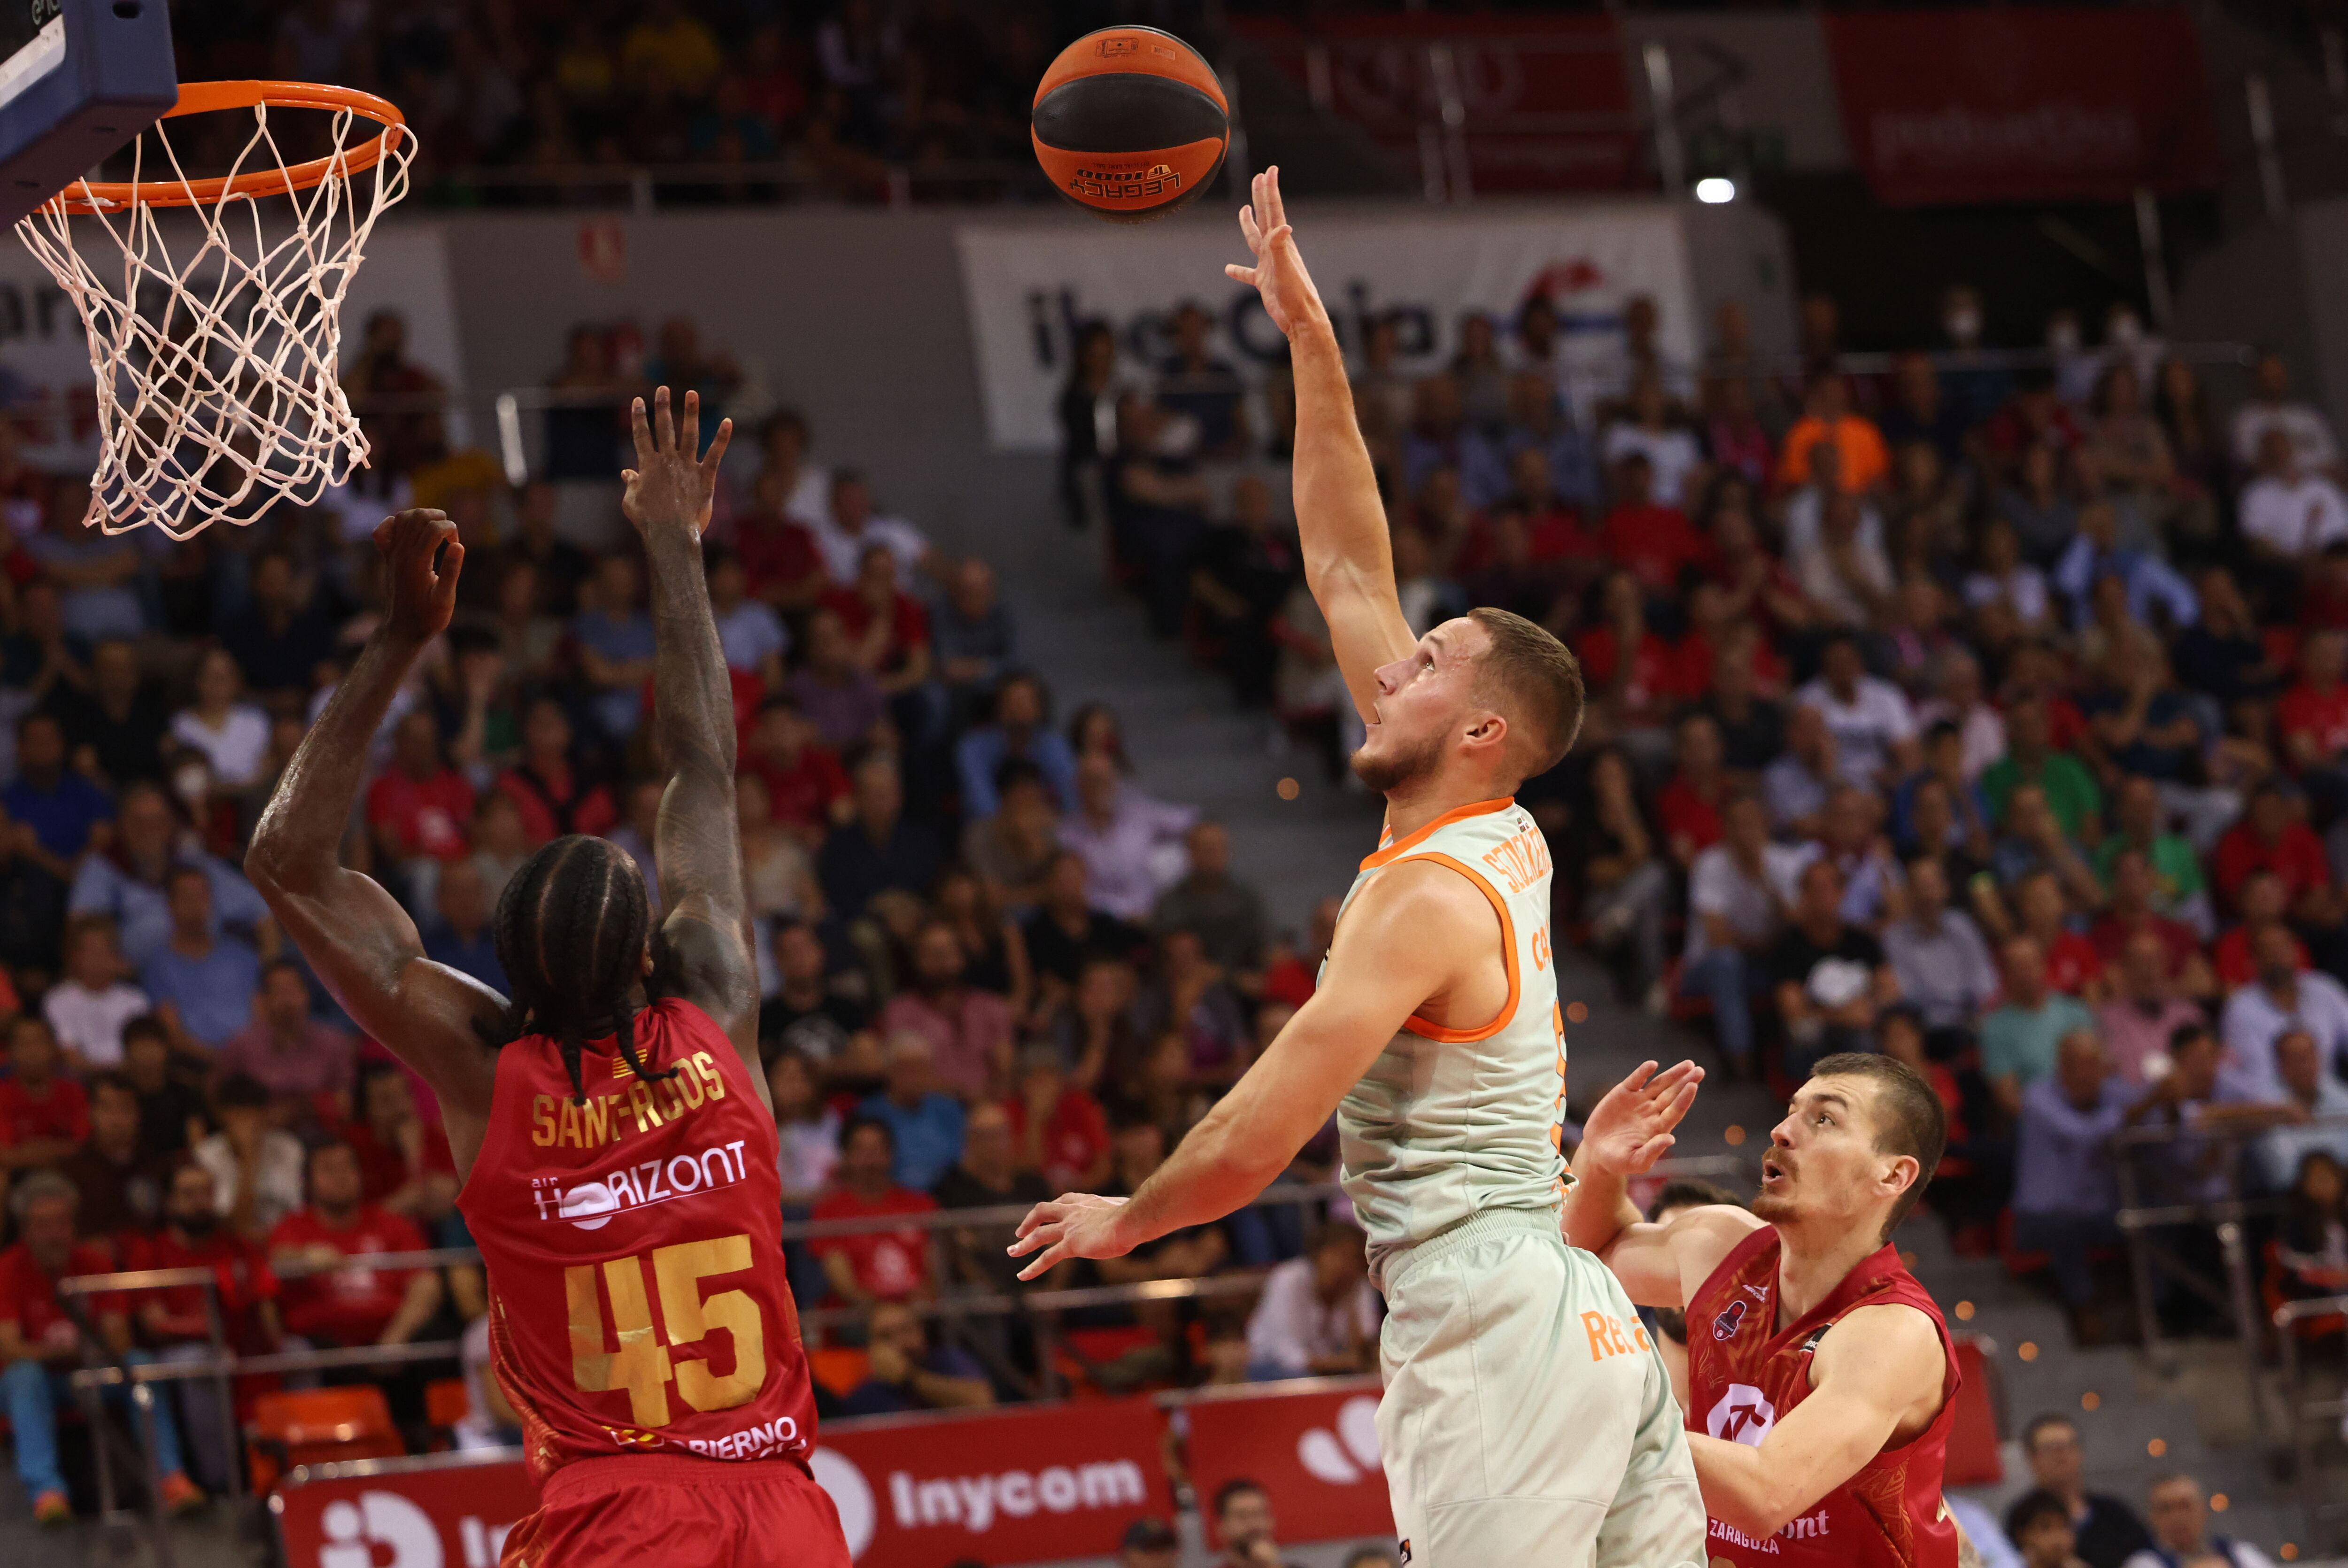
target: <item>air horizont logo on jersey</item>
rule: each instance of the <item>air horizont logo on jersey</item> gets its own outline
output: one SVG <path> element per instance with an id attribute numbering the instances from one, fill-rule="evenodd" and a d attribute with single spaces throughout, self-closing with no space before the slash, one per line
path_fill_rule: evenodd
<path id="1" fill-rule="evenodd" d="M 569 1222 L 581 1230 L 600 1230 L 617 1212 L 693 1196 L 702 1191 L 739 1182 L 747 1176 L 746 1140 L 736 1140 L 721 1146 L 615 1166 L 607 1172 L 565 1186 L 563 1177 L 531 1177 L 530 1199 L 541 1220 Z"/>

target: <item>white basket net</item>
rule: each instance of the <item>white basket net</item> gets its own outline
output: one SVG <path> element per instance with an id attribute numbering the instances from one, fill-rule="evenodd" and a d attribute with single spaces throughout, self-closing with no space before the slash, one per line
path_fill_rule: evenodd
<path id="1" fill-rule="evenodd" d="M 280 501 L 310 506 L 366 463 L 369 447 L 338 381 L 341 308 L 375 222 L 406 192 L 414 134 L 403 129 L 373 168 L 354 170 L 349 163 L 381 128 L 346 108 L 332 111 L 326 176 L 304 190 L 276 181 L 260 194 L 201 195 L 160 121 L 133 143 L 131 181 L 173 186 L 185 205 L 119 204 L 110 211 L 68 210 L 84 187 L 76 184 L 17 223 L 18 235 L 74 303 L 88 331 L 96 386 L 99 450 L 88 519 L 110 534 L 148 523 L 183 540 L 218 521 L 250 525 Z M 252 106 L 253 129 L 228 176 L 286 172 L 263 104 Z"/>

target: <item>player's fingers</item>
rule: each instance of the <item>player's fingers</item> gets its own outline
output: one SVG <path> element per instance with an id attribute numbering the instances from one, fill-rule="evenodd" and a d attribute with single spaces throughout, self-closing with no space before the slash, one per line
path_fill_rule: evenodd
<path id="1" fill-rule="evenodd" d="M 1292 242 L 1292 228 L 1285 222 L 1281 222 L 1265 236 L 1264 245 L 1267 250 L 1274 249 L 1283 242 Z"/>
<path id="2" fill-rule="evenodd" d="M 679 431 L 679 449 L 691 460 L 700 450 L 698 438 L 699 402 L 697 390 L 688 390 L 684 394 L 682 416 Z"/>
<path id="3" fill-rule="evenodd" d="M 1240 213 L 1240 222 L 1244 240 L 1252 253 L 1260 254 L 1262 247 L 1262 232 L 1251 206 L 1243 206 Z"/>
<path id="4" fill-rule="evenodd" d="M 1235 263 L 1226 263 L 1224 269 L 1227 276 L 1234 280 L 1252 287 L 1256 283 L 1256 269 L 1244 267 Z"/>
<path id="5" fill-rule="evenodd" d="M 729 445 L 734 428 L 730 418 L 721 420 L 701 465 L 705 480 L 714 484 L 723 455 Z"/>
<path id="6" fill-rule="evenodd" d="M 1038 1227 L 1057 1219 L 1059 1215 L 1059 1206 L 1056 1201 L 1047 1201 L 1034 1206 L 1019 1224 L 1016 1234 L 1023 1239 Z"/>
<path id="7" fill-rule="evenodd" d="M 653 428 L 656 451 L 664 454 L 674 450 L 675 444 L 671 390 L 664 385 L 655 388 Z"/>
<path id="8" fill-rule="evenodd" d="M 631 429 L 640 466 L 647 466 L 657 449 L 651 434 L 645 401 L 641 396 L 631 401 Z"/>
<path id="9" fill-rule="evenodd" d="M 465 548 L 461 542 L 450 538 L 442 552 L 434 593 L 435 604 L 448 604 L 453 603 L 465 553 Z"/>
<path id="10" fill-rule="evenodd" d="M 1035 1280 L 1064 1260 L 1065 1247 L 1056 1244 L 1048 1251 L 1036 1257 L 1018 1273 L 1016 1277 L 1023 1282 Z"/>
<path id="11" fill-rule="evenodd" d="M 1623 1079 L 1621 1087 L 1624 1091 L 1635 1095 L 1643 1090 L 1651 1075 L 1655 1071 L 1657 1065 L 1653 1060 L 1648 1060 L 1640 1064 Z"/>
<path id="12" fill-rule="evenodd" d="M 1632 1165 L 1634 1171 L 1643 1172 L 1650 1169 L 1676 1141 L 1671 1134 L 1663 1134 L 1649 1140 L 1642 1145 L 1633 1159 Z"/>

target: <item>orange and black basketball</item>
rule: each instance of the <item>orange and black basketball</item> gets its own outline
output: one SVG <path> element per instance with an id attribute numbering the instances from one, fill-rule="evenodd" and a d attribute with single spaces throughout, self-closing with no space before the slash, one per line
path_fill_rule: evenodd
<path id="1" fill-rule="evenodd" d="M 1169 33 L 1145 26 L 1119 26 L 1097 30 L 1072 43 L 1054 61 L 1039 83 L 1032 110 L 1032 134 L 1038 160 L 1061 194 L 1084 208 L 1117 221 L 1137 222 L 1162 215 L 1191 202 L 1208 187 L 1223 161 L 1229 135 L 1228 103 L 1216 76 L 1198 52 Z"/>

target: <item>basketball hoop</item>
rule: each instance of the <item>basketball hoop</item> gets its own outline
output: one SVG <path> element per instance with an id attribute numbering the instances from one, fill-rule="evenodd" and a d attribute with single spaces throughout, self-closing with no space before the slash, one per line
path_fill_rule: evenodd
<path id="1" fill-rule="evenodd" d="M 149 522 L 182 540 L 217 521 L 249 525 L 280 500 L 311 506 L 367 460 L 368 446 L 338 381 L 341 309 L 376 220 L 404 194 L 415 141 L 397 108 L 376 96 L 337 87 L 269 81 L 186 84 L 169 115 L 133 140 L 129 181 L 75 181 L 16 225 L 19 237 L 73 302 L 88 331 L 96 386 L 99 453 L 87 520 L 111 534 Z M 253 130 L 224 176 L 191 179 L 170 144 L 164 123 L 179 116 L 251 108 Z M 269 129 L 270 108 L 321 109 L 330 115 L 328 153 L 288 166 Z M 354 142 L 362 120 L 383 129 Z M 168 179 L 140 179 L 149 168 L 169 168 Z"/>

